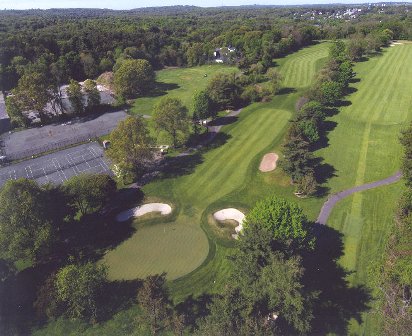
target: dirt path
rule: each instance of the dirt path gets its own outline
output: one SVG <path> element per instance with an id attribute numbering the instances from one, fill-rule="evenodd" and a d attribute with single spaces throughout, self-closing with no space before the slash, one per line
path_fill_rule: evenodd
<path id="1" fill-rule="evenodd" d="M 402 176 L 400 171 L 385 179 L 354 187 L 340 192 L 329 196 L 327 200 L 322 207 L 322 208 L 316 221 L 316 223 L 320 224 L 325 225 L 333 208 L 338 201 L 355 193 L 358 192 L 367 190 L 382 186 L 391 184 L 399 181 Z"/>

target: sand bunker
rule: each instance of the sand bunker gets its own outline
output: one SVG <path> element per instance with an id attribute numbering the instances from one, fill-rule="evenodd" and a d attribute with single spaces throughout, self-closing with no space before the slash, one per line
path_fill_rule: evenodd
<path id="1" fill-rule="evenodd" d="M 272 171 L 276 168 L 276 164 L 278 159 L 278 155 L 275 153 L 269 153 L 265 154 L 260 164 L 259 169 L 262 172 L 267 172 Z"/>
<path id="2" fill-rule="evenodd" d="M 221 221 L 228 220 L 232 220 L 237 221 L 239 225 L 235 228 L 236 233 L 231 236 L 236 239 L 238 238 L 238 234 L 243 228 L 243 224 L 245 217 L 245 215 L 240 211 L 234 208 L 226 208 L 228 209 L 223 209 L 214 213 L 213 215 L 215 219 Z"/>
<path id="3" fill-rule="evenodd" d="M 160 212 L 161 215 L 167 215 L 171 213 L 172 209 L 170 205 L 162 203 L 149 203 L 138 207 L 126 210 L 120 213 L 116 216 L 116 220 L 119 222 L 127 221 L 129 219 L 133 217 L 137 217 L 142 216 L 148 213 L 155 212 Z"/>
<path id="4" fill-rule="evenodd" d="M 403 45 L 403 43 L 399 42 L 392 42 L 390 45 L 390 47 L 393 47 L 397 45 Z"/>

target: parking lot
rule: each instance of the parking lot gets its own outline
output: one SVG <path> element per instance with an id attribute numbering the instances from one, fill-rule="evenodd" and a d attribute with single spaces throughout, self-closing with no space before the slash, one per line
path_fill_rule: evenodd
<path id="1" fill-rule="evenodd" d="M 7 181 L 11 179 L 26 178 L 34 180 L 41 184 L 49 183 L 56 184 L 61 184 L 73 176 L 83 173 L 101 173 L 112 174 L 108 164 L 104 156 L 104 150 L 97 142 L 93 142 L 57 152 L 33 159 L 31 159 L 7 166 L 0 169 L 0 187 Z"/>
<path id="2" fill-rule="evenodd" d="M 0 155 L 6 156 L 8 160 L 16 160 L 65 147 L 104 135 L 109 133 L 117 126 L 119 122 L 127 117 L 126 111 L 118 111 L 97 115 L 90 115 L 74 119 L 68 122 L 43 126 L 4 134 L 0 138 Z"/>

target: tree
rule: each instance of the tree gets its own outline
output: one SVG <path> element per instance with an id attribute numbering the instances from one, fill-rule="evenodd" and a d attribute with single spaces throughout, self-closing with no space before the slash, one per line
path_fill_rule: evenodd
<path id="1" fill-rule="evenodd" d="M 217 73 L 209 82 L 206 90 L 210 98 L 214 104 L 216 109 L 222 109 L 233 108 L 239 102 L 239 98 L 241 94 L 241 88 L 238 84 L 236 80 L 236 74 L 227 74 Z"/>
<path id="2" fill-rule="evenodd" d="M 273 234 L 273 238 L 278 244 L 280 249 L 284 251 L 293 251 L 297 249 L 309 247 L 312 243 L 312 239 L 308 221 L 301 208 L 296 204 L 274 196 L 272 196 L 257 202 L 246 217 L 245 227 L 256 225 L 261 226 Z"/>
<path id="3" fill-rule="evenodd" d="M 315 100 L 316 100 L 323 104 L 328 105 L 332 105 L 341 98 L 342 94 L 342 86 L 340 83 L 333 81 L 325 81 L 316 86 L 315 87 L 313 92 L 314 96 Z"/>
<path id="4" fill-rule="evenodd" d="M 308 142 L 312 144 L 318 141 L 320 137 L 319 134 L 318 127 L 315 120 L 311 119 L 312 120 L 302 120 L 298 122 L 298 126 L 301 130 Z"/>
<path id="5" fill-rule="evenodd" d="M 341 59 L 345 57 L 346 57 L 346 48 L 345 43 L 341 40 L 336 40 L 331 44 L 330 45 L 329 50 L 329 54 L 331 58 L 336 59 Z"/>
<path id="6" fill-rule="evenodd" d="M 274 94 L 278 93 L 281 87 L 282 80 L 282 76 L 276 69 L 272 68 L 271 68 L 267 71 L 266 75 L 269 80 L 270 85 L 272 93 Z"/>
<path id="7" fill-rule="evenodd" d="M 170 303 L 167 292 L 165 288 L 166 278 L 166 274 L 150 276 L 144 280 L 142 288 L 138 292 L 137 300 L 143 312 L 142 321 L 149 324 L 151 329 L 152 335 L 157 335 L 159 331 L 167 326 L 171 313 Z"/>
<path id="8" fill-rule="evenodd" d="M 79 114 L 83 113 L 84 111 L 83 97 L 82 90 L 80 84 L 76 81 L 72 79 L 69 84 L 67 91 L 68 97 L 72 107 L 74 113 Z"/>
<path id="9" fill-rule="evenodd" d="M 92 108 L 97 106 L 100 105 L 101 99 L 100 93 L 98 89 L 97 90 L 97 85 L 95 81 L 88 79 L 84 82 L 84 89 L 87 95 L 87 106 L 88 108 Z"/>
<path id="10" fill-rule="evenodd" d="M 131 98 L 149 91 L 153 87 L 155 79 L 155 74 L 150 64 L 147 60 L 139 59 L 136 60 L 132 59 L 125 59 L 114 74 L 114 85 L 117 95 L 126 98 Z"/>
<path id="11" fill-rule="evenodd" d="M 19 80 L 17 88 L 13 90 L 13 94 L 19 107 L 20 111 L 28 111 L 33 110 L 38 111 L 41 121 L 44 122 L 46 121 L 46 116 L 44 112 L 44 108 L 46 107 L 47 103 L 51 101 L 52 97 L 50 84 L 48 79 L 45 73 L 38 72 L 34 71 L 26 71 Z"/>
<path id="12" fill-rule="evenodd" d="M 313 120 L 317 125 L 325 119 L 324 107 L 318 102 L 314 101 L 305 102 L 297 112 L 296 121 L 309 120 Z"/>
<path id="13" fill-rule="evenodd" d="M 98 68 L 93 57 L 90 53 L 85 52 L 81 52 L 79 56 L 80 56 L 80 62 L 83 66 L 83 70 L 85 75 L 89 78 L 93 78 L 97 75 L 98 69 Z"/>
<path id="14" fill-rule="evenodd" d="M 210 99 L 206 91 L 202 90 L 203 91 L 196 91 L 193 97 L 193 112 L 198 118 L 199 119 L 206 119 L 212 116 L 210 112 Z"/>
<path id="15" fill-rule="evenodd" d="M 309 334 L 310 329 L 310 323 L 313 317 L 311 301 L 315 297 L 315 293 L 307 291 L 303 285 L 303 277 L 304 271 L 299 257 L 294 256 L 287 258 L 280 252 L 273 249 L 273 234 L 263 226 L 255 225 L 245 227 L 242 235 L 239 240 L 235 251 L 231 257 L 232 271 L 223 292 L 214 298 L 209 308 L 211 313 L 201 321 L 197 335 L 211 336 L 240 335 L 244 336 L 253 335 L 283 335 L 303 333 Z"/>
<path id="16" fill-rule="evenodd" d="M 28 118 L 23 114 L 16 100 L 16 96 L 8 96 L 5 101 L 7 113 L 10 118 L 10 119 L 12 126 L 17 127 L 23 127 L 28 126 L 29 122 Z"/>
<path id="17" fill-rule="evenodd" d="M 309 149 L 309 144 L 300 128 L 294 122 L 288 132 L 286 142 L 283 147 L 284 159 L 280 161 L 280 165 L 285 172 L 291 177 L 292 181 L 297 181 L 304 176 L 309 172 L 313 170 L 311 161 L 312 163 L 313 156 Z"/>
<path id="18" fill-rule="evenodd" d="M 51 242 L 53 229 L 58 223 L 55 222 L 50 210 L 53 205 L 46 192 L 33 181 L 25 179 L 14 180 L 8 180 L 0 191 L 0 223 L 0 257 L 13 262 L 22 259 L 30 260 L 36 262 L 45 254 Z"/>
<path id="19" fill-rule="evenodd" d="M 406 180 L 406 184 L 408 187 L 412 187 L 412 123 L 407 129 L 403 131 L 401 135 L 400 142 L 403 146 L 404 151 L 403 156 L 401 170 L 402 168 L 403 178 Z"/>
<path id="20" fill-rule="evenodd" d="M 107 270 L 105 266 L 89 262 L 81 265 L 77 264 L 71 264 L 64 267 L 59 270 L 56 275 L 56 293 L 57 298 L 63 305 L 68 316 L 75 318 L 85 318 L 95 322 L 98 315 L 99 299 L 103 293 L 104 286 L 107 281 Z"/>
<path id="21" fill-rule="evenodd" d="M 107 152 L 107 155 L 118 168 L 128 174 L 138 175 L 142 173 L 147 162 L 153 159 L 153 140 L 142 118 L 129 117 L 124 120 L 120 121 L 118 125 L 109 136 L 110 146 Z"/>
<path id="22" fill-rule="evenodd" d="M 303 195 L 310 196 L 314 195 L 317 191 L 318 189 L 318 185 L 315 177 L 313 172 L 308 172 L 307 174 L 297 181 L 296 188 L 296 192 Z"/>
<path id="23" fill-rule="evenodd" d="M 354 61 L 355 60 L 359 60 L 363 55 L 365 51 L 365 42 L 363 36 L 355 35 L 350 38 L 347 44 L 347 50 L 349 58 Z"/>
<path id="24" fill-rule="evenodd" d="M 64 191 L 69 197 L 71 206 L 73 206 L 82 216 L 88 214 L 101 210 L 114 196 L 117 190 L 115 181 L 108 175 L 100 174 L 85 174 L 77 175 L 72 177 L 63 184 Z"/>
<path id="25" fill-rule="evenodd" d="M 164 97 L 154 108 L 153 121 L 156 129 L 159 131 L 165 131 L 172 139 L 173 146 L 176 147 L 179 142 L 179 138 L 185 139 L 189 132 L 189 121 L 187 113 L 187 109 L 182 103 L 180 99 L 176 98 Z"/>

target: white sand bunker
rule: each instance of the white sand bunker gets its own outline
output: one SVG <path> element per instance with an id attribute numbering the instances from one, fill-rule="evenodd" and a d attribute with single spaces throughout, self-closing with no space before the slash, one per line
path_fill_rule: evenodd
<path id="1" fill-rule="evenodd" d="M 127 221 L 129 219 L 133 217 L 139 217 L 152 212 L 160 212 L 161 215 L 167 215 L 171 213 L 172 209 L 170 205 L 162 203 L 149 203 L 141 206 L 126 210 L 120 213 L 116 216 L 116 220 L 119 222 Z"/>
<path id="2" fill-rule="evenodd" d="M 233 220 L 237 222 L 238 222 L 238 227 L 237 225 L 235 229 L 236 233 L 231 236 L 236 239 L 238 238 L 238 234 L 243 228 L 243 223 L 245 219 L 245 215 L 240 211 L 234 208 L 226 208 L 228 209 L 223 209 L 214 213 L 213 215 L 216 220 L 220 221 L 229 220 Z"/>
<path id="3" fill-rule="evenodd" d="M 259 169 L 262 172 L 267 172 L 272 171 L 276 168 L 276 164 L 278 159 L 278 155 L 275 153 L 269 153 L 265 154 L 260 164 Z"/>
<path id="4" fill-rule="evenodd" d="M 403 45 L 403 43 L 399 42 L 392 42 L 390 45 L 390 47 L 393 47 L 397 45 Z"/>

